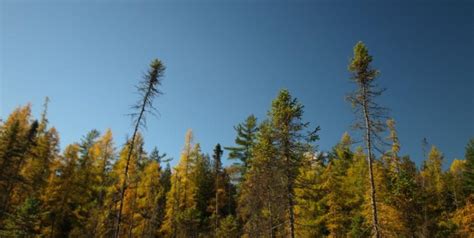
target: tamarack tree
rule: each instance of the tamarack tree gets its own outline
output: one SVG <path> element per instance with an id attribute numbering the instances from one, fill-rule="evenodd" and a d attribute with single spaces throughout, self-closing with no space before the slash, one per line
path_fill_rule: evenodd
<path id="1" fill-rule="evenodd" d="M 122 217 L 124 195 L 127 188 L 127 179 L 129 166 L 134 147 L 136 136 L 140 129 L 146 126 L 146 114 L 149 113 L 154 114 L 157 110 L 153 104 L 153 100 L 162 93 L 158 88 L 161 84 L 165 69 L 164 65 L 159 59 L 154 59 L 150 65 L 150 69 L 136 87 L 140 96 L 140 98 L 135 105 L 132 106 L 133 113 L 130 114 L 133 119 L 134 128 L 131 140 L 128 143 L 130 144 L 124 172 L 125 178 L 120 188 L 119 197 L 119 207 L 116 219 L 115 237 L 119 237 L 120 233 L 120 225 Z"/>
<path id="2" fill-rule="evenodd" d="M 364 136 L 364 140 L 367 151 L 368 170 L 370 182 L 370 193 L 372 212 L 372 218 L 374 237 L 380 237 L 376 199 L 376 188 L 374 180 L 373 164 L 374 158 L 374 149 L 381 151 L 379 146 L 384 144 L 381 134 L 387 128 L 384 122 L 387 118 L 388 110 L 377 103 L 375 99 L 382 94 L 384 90 L 379 88 L 375 81 L 380 72 L 371 67 L 372 57 L 368 52 L 367 48 L 362 42 L 358 42 L 354 48 L 354 54 L 347 69 L 351 72 L 351 80 L 356 83 L 357 89 L 350 94 L 347 99 L 352 105 L 355 113 L 357 117 L 357 121 L 354 125 L 355 129 L 363 130 Z"/>

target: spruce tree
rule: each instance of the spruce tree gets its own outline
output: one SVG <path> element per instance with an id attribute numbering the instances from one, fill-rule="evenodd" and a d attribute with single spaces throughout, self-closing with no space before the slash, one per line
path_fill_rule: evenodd
<path id="1" fill-rule="evenodd" d="M 304 107 L 297 99 L 292 97 L 288 90 L 281 90 L 276 98 L 272 103 L 272 107 L 268 114 L 272 128 L 277 150 L 277 157 L 282 161 L 286 185 L 286 193 L 285 191 L 287 209 L 289 220 L 288 224 L 290 233 L 290 237 L 295 238 L 295 222 L 294 211 L 295 201 L 294 192 L 296 180 L 298 176 L 299 170 L 302 165 L 303 157 L 307 154 L 313 152 L 312 143 L 319 138 L 317 134 L 319 127 L 313 130 L 308 131 L 310 124 L 307 122 L 303 122 L 303 117 Z"/>
<path id="2" fill-rule="evenodd" d="M 371 193 L 370 197 L 372 205 L 372 219 L 374 236 L 378 238 L 380 237 L 376 199 L 376 187 L 374 179 L 374 170 L 373 166 L 374 160 L 374 149 L 377 149 L 377 142 L 382 142 L 380 133 L 385 130 L 385 122 L 387 110 L 379 105 L 375 99 L 382 94 L 383 90 L 377 88 L 375 80 L 379 74 L 378 70 L 372 68 L 371 64 L 373 59 L 369 53 L 367 48 L 362 42 L 358 42 L 354 48 L 354 54 L 348 67 L 349 71 L 352 73 L 351 80 L 357 85 L 357 89 L 348 97 L 348 101 L 352 104 L 354 111 L 358 118 L 357 122 L 354 126 L 358 129 L 362 130 L 364 134 L 364 140 L 367 151 L 368 174 L 370 181 L 370 187 Z"/>

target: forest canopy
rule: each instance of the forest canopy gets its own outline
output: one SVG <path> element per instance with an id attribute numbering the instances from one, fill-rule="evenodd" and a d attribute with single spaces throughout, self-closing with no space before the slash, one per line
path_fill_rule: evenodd
<path id="1" fill-rule="evenodd" d="M 320 151 L 318 146 L 320 126 L 303 120 L 306 107 L 286 89 L 280 90 L 270 104 L 266 117 L 260 118 L 250 115 L 234 128 L 236 136 L 234 145 L 220 145 L 217 137 L 214 151 L 203 151 L 190 130 L 184 136 L 184 143 L 180 158 L 174 167 L 170 167 L 169 158 L 157 148 L 146 152 L 143 134 L 146 115 L 155 111 L 153 99 L 159 100 L 165 67 L 159 59 L 151 62 L 150 69 L 137 87 L 140 97 L 132 112 L 134 116 L 133 133 L 124 145 L 117 145 L 111 130 L 86 132 L 80 140 L 64 147 L 62 152 L 59 147 L 60 133 L 47 121 L 48 98 L 38 119 L 33 116 L 30 104 L 19 107 L 0 123 L 0 237 L 311 237 L 471 237 L 474 232 L 474 138 L 466 143 L 464 159 L 454 159 L 447 170 L 443 169 L 445 159 L 441 150 L 434 145 L 424 144 L 425 155 L 421 166 L 417 166 L 409 155 L 399 154 L 404 142 L 398 140 L 395 119 L 390 118 L 386 109 L 377 103 L 377 98 L 384 92 L 377 87 L 378 70 L 372 67 L 373 58 L 364 44 L 360 41 L 355 47 L 348 69 L 355 89 L 348 98 L 357 119 L 355 127 L 363 132 L 361 138 L 355 138 L 347 131 L 329 151 Z M 224 150 L 232 163 L 225 163 Z M 160 123 L 148 119 L 147 123 Z"/>

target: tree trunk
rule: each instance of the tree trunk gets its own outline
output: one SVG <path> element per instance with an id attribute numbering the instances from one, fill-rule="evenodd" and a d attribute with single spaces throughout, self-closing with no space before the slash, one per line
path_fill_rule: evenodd
<path id="1" fill-rule="evenodd" d="M 218 192 L 219 186 L 219 173 L 217 167 L 216 170 L 215 187 L 215 222 L 215 235 L 217 235 L 217 233 L 219 218 L 218 220 L 219 212 Z"/>
<path id="2" fill-rule="evenodd" d="M 294 211 L 293 190 L 293 181 L 291 173 L 291 163 L 289 153 L 286 153 L 285 158 L 286 156 L 286 160 L 287 186 L 287 199 L 288 203 L 289 219 L 290 233 L 290 237 L 293 238 L 295 237 L 294 230 Z M 285 146 L 286 149 L 289 146 Z"/>
<path id="3" fill-rule="evenodd" d="M 290 233 L 290 237 L 293 238 L 295 237 L 294 230 L 294 210 L 293 206 L 294 204 L 292 194 L 292 187 L 290 183 L 288 185 L 288 203 L 289 209 Z"/>
<path id="4" fill-rule="evenodd" d="M 131 157 L 135 143 L 135 139 L 138 131 L 139 125 L 145 111 L 145 103 L 144 103 L 137 121 L 132 138 L 129 149 L 127 157 L 126 165 L 124 175 L 124 180 L 121 187 L 120 194 L 120 202 L 118 214 L 116 227 L 115 238 L 118 238 L 120 233 L 120 226 L 122 214 L 123 206 L 123 201 L 126 189 L 127 183 L 129 166 Z"/>
<path id="5" fill-rule="evenodd" d="M 380 237 L 378 221 L 378 217 L 376 201 L 376 191 L 373 172 L 373 163 L 371 133 L 371 122 L 369 118 L 368 106 L 366 86 L 364 84 L 363 89 L 363 105 L 364 113 L 366 128 L 366 135 L 367 153 L 368 153 L 367 157 L 369 169 L 370 182 L 371 192 L 371 202 L 372 210 L 373 218 L 372 216 L 373 223 L 374 237 L 378 238 Z"/>

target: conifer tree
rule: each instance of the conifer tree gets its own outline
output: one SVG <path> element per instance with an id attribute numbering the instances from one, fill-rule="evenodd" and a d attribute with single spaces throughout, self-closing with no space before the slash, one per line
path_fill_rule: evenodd
<path id="1" fill-rule="evenodd" d="M 349 188 L 344 185 L 347 172 L 353 162 L 353 154 L 350 148 L 352 142 L 348 134 L 344 134 L 340 143 L 333 148 L 333 152 L 329 156 L 329 161 L 327 166 L 321 176 L 322 182 L 321 186 L 325 193 L 324 201 L 328 209 L 325 214 L 321 215 L 325 220 L 329 232 L 329 236 L 334 237 L 344 236 L 348 233 L 349 225 L 351 222 L 351 211 L 355 208 L 354 204 L 349 203 L 349 201 L 353 200 L 354 193 L 346 188 Z"/>
<path id="2" fill-rule="evenodd" d="M 67 237 L 74 228 L 74 224 L 78 222 L 77 214 L 74 213 L 74 209 L 77 205 L 79 201 L 78 199 L 77 186 L 75 178 L 79 161 L 79 154 L 80 148 L 78 144 L 72 144 L 67 146 L 62 157 L 55 161 L 54 161 L 52 170 L 54 171 L 50 176 L 47 187 L 44 194 L 41 197 L 43 205 L 42 209 L 46 214 L 46 219 L 43 223 L 43 227 L 42 234 L 46 235 L 49 237 Z"/>
<path id="3" fill-rule="evenodd" d="M 295 182 L 299 172 L 299 169 L 302 165 L 303 156 L 307 153 L 311 153 L 313 149 L 311 143 L 317 140 L 319 127 L 310 131 L 306 131 L 309 126 L 309 122 L 303 122 L 303 105 L 297 99 L 292 97 L 288 90 L 281 90 L 276 99 L 272 102 L 272 106 L 269 115 L 277 150 L 277 157 L 282 161 L 284 168 L 284 174 L 286 186 L 285 194 L 287 202 L 288 222 L 290 237 L 295 238 L 295 221 L 294 212 L 295 200 L 294 196 Z"/>
<path id="4" fill-rule="evenodd" d="M 372 205 L 372 217 L 374 236 L 378 238 L 380 237 L 376 199 L 376 187 L 374 179 L 373 165 L 374 157 L 374 148 L 377 149 L 376 142 L 382 142 L 380 134 L 385 130 L 385 125 L 383 121 L 386 117 L 386 109 L 382 107 L 376 102 L 376 98 L 382 94 L 383 90 L 378 89 L 375 80 L 380 72 L 371 66 L 372 60 L 372 56 L 368 54 L 368 50 L 362 42 L 358 42 L 354 48 L 354 54 L 348 67 L 349 71 L 352 73 L 351 80 L 356 83 L 357 89 L 348 97 L 348 101 L 351 103 L 358 118 L 358 122 L 354 126 L 364 132 L 364 139 L 367 150 L 368 173 L 370 181 L 370 187 L 371 193 L 370 197 Z"/>
<path id="5" fill-rule="evenodd" d="M 16 109 L 8 118 L 2 126 L 0 133 L 0 227 L 4 216 L 8 214 L 13 203 L 22 203 L 20 201 L 12 197 L 12 193 L 17 186 L 24 181 L 20 173 L 21 169 L 25 162 L 31 147 L 35 140 L 38 124 L 36 121 L 32 122 L 31 117 L 31 108 L 29 104 L 27 106 Z"/>
<path id="6" fill-rule="evenodd" d="M 162 78 L 164 74 L 165 67 L 161 61 L 155 58 L 150 65 L 150 69 L 147 74 L 137 87 L 141 97 L 137 104 L 133 107 L 136 111 L 131 114 L 134 119 L 134 128 L 130 142 L 130 149 L 128 153 L 124 171 L 125 178 L 122 182 L 120 193 L 120 202 L 116 221 L 115 236 L 117 238 L 119 237 L 123 206 L 123 201 L 127 187 L 127 182 L 130 159 L 132 155 L 136 137 L 140 127 L 146 124 L 145 113 L 152 113 L 156 110 L 153 104 L 153 99 L 163 93 L 158 88 L 161 84 Z"/>
<path id="7" fill-rule="evenodd" d="M 444 197 L 443 195 L 445 187 L 445 183 L 443 177 L 442 165 L 443 161 L 443 154 L 433 145 L 430 151 L 429 151 L 427 160 L 424 164 L 422 170 L 420 171 L 420 175 L 422 182 L 423 195 L 422 206 L 422 211 L 424 214 L 423 221 L 420 227 L 421 228 L 420 232 L 423 237 L 431 237 L 437 235 L 439 231 L 438 223 L 440 222 L 441 210 L 444 204 Z"/>
<path id="8" fill-rule="evenodd" d="M 89 217 L 85 226 L 85 234 L 93 235 L 98 234 L 103 224 L 106 207 L 105 206 L 107 195 L 107 190 L 113 183 L 110 172 L 111 172 L 111 166 L 112 162 L 115 158 L 115 149 L 111 130 L 110 129 L 91 146 L 89 153 L 91 158 L 93 159 L 90 173 L 92 184 L 88 184 L 93 199 L 89 201 L 90 203 L 89 210 Z"/>
<path id="9" fill-rule="evenodd" d="M 464 188 L 466 196 L 470 196 L 470 195 L 474 194 L 474 139 L 471 139 L 468 143 L 465 150 L 465 171 L 463 174 L 463 180 Z"/>
<path id="10" fill-rule="evenodd" d="M 465 195 L 464 194 L 462 181 L 463 177 L 462 176 L 465 171 L 465 165 L 466 160 L 454 159 L 451 164 L 449 169 L 450 170 L 446 172 L 445 177 L 446 186 L 448 197 L 447 207 L 444 208 L 447 210 L 454 210 L 459 208 L 464 205 L 464 200 Z"/>
<path id="11" fill-rule="evenodd" d="M 252 237 L 273 237 L 285 235 L 284 227 L 286 216 L 287 206 L 285 177 L 283 171 L 282 160 L 278 159 L 277 149 L 275 143 L 271 125 L 267 120 L 261 124 L 257 137 L 257 141 L 252 152 L 252 158 L 249 169 L 245 175 L 241 188 L 238 207 L 239 215 L 243 222 L 243 231 L 244 235 Z"/>
<path id="12" fill-rule="evenodd" d="M 219 197 L 222 197 L 222 193 L 225 193 L 225 186 L 224 188 L 222 187 L 224 178 L 222 176 L 223 174 L 221 157 L 222 157 L 223 152 L 221 148 L 220 144 L 217 144 L 214 149 L 213 159 L 214 171 L 213 170 L 214 176 L 214 195 L 215 193 L 214 200 L 214 207 L 213 211 L 215 232 L 217 235 L 217 230 L 219 226 L 220 210 L 220 202 Z"/>
<path id="13" fill-rule="evenodd" d="M 192 230 L 196 225 L 195 219 L 197 219 L 196 208 L 196 202 L 195 198 L 197 191 L 196 185 L 193 180 L 191 175 L 194 169 L 196 162 L 195 155 L 199 154 L 195 150 L 193 143 L 193 135 L 191 130 L 188 130 L 185 137 L 185 143 L 178 165 L 175 167 L 171 177 L 171 187 L 166 197 L 166 216 L 161 230 L 168 237 L 182 237 Z M 185 227 L 188 225 L 193 227 Z"/>
<path id="14" fill-rule="evenodd" d="M 159 202 L 162 196 L 164 196 L 164 190 L 160 183 L 161 168 L 157 160 L 151 160 L 145 167 L 141 178 L 137 188 L 137 207 L 138 213 L 135 217 L 137 226 L 133 232 L 134 236 L 139 237 L 154 237 L 158 235 L 159 227 L 160 223 L 161 223 L 159 215 Z"/>
<path id="15" fill-rule="evenodd" d="M 234 127 L 234 129 L 237 133 L 237 136 L 235 140 L 236 146 L 232 147 L 224 147 L 225 149 L 230 151 L 229 156 L 230 159 L 238 159 L 242 163 L 241 172 L 243 177 L 249 166 L 249 161 L 251 158 L 252 148 L 255 143 L 256 135 L 258 130 L 257 123 L 257 118 L 253 115 L 249 115 L 243 123 L 241 123 Z"/>

